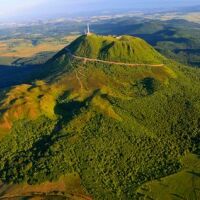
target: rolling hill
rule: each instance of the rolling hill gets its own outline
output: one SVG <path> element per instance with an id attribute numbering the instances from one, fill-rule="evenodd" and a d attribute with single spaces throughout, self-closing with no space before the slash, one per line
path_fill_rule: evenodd
<path id="1" fill-rule="evenodd" d="M 0 179 L 5 188 L 9 183 L 18 188 L 22 184 L 29 184 L 29 187 L 51 182 L 57 184 L 65 176 L 70 178 L 65 180 L 65 185 L 74 184 L 70 174 L 75 173 L 79 180 L 79 190 L 58 191 L 56 186 L 45 198 L 49 199 L 61 198 L 70 198 L 79 196 L 79 199 L 138 199 L 143 197 L 136 191 L 143 183 L 170 175 L 182 170 L 182 157 L 190 152 L 194 154 L 200 154 L 199 140 L 200 104 L 200 75 L 199 69 L 191 69 L 169 60 L 160 54 L 142 39 L 129 36 L 114 37 L 110 36 L 102 36 L 93 34 L 81 36 L 50 59 L 43 67 L 46 78 L 34 82 L 30 84 L 22 84 L 11 88 L 1 94 L 0 111 Z M 11 195 L 9 190 L 4 189 L 1 195 Z M 27 198 L 33 198 L 33 190 L 31 195 L 27 192 Z M 45 191 L 40 191 L 40 196 L 44 197 Z"/>

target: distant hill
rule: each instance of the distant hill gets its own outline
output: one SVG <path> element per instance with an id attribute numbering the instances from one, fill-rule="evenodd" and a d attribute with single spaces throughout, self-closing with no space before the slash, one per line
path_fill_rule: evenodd
<path id="1" fill-rule="evenodd" d="M 27 199 L 38 197 L 50 199 L 71 199 L 75 198 L 84 199 L 145 199 L 145 194 L 138 193 L 138 188 L 142 186 L 145 182 L 154 180 L 182 171 L 182 164 L 181 159 L 189 152 L 200 155 L 199 139 L 200 103 L 200 73 L 198 69 L 192 69 L 170 60 L 161 55 L 152 47 L 141 39 L 129 36 L 122 36 L 117 38 L 113 36 L 102 36 L 93 34 L 88 36 L 84 35 L 78 38 L 69 45 L 60 51 L 41 67 L 46 75 L 42 80 L 40 75 L 37 80 L 31 83 L 18 85 L 8 89 L 1 93 L 0 112 L 0 179 L 2 183 L 1 196 L 14 194 Z M 47 191 L 46 185 L 52 186 Z M 192 182 L 189 189 L 193 190 Z M 195 155 L 196 160 L 200 159 Z"/>

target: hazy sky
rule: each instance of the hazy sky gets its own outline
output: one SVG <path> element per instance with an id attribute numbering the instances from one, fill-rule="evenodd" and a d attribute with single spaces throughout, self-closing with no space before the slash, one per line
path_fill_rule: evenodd
<path id="1" fill-rule="evenodd" d="M 76 14 L 88 11 L 90 12 L 101 11 L 110 11 L 113 9 L 126 9 L 141 10 L 159 8 L 171 8 L 188 6 L 192 6 L 200 4 L 199 0 L 0 0 L 0 19 L 24 19 L 24 20 L 37 18 L 37 19 L 41 18 L 46 18 L 61 17 L 65 16 L 72 14 Z"/>

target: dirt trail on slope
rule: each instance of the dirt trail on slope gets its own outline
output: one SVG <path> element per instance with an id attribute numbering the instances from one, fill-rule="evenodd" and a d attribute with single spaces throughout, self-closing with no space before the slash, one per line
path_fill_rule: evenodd
<path id="1" fill-rule="evenodd" d="M 83 85 L 81 80 L 79 76 L 78 75 L 77 70 L 75 70 L 75 74 L 76 78 L 78 81 L 80 85 L 82 91 L 83 88 Z"/>
<path id="2" fill-rule="evenodd" d="M 108 64 L 123 65 L 131 67 L 140 66 L 158 67 L 161 67 L 165 65 L 163 64 L 145 64 L 145 63 L 143 64 L 139 63 L 141 64 L 133 63 L 128 63 L 118 62 L 112 61 L 108 61 L 97 59 L 89 58 L 85 57 L 77 56 L 71 53 L 69 49 L 65 48 L 65 49 L 69 55 L 73 58 L 80 60 L 83 60 L 84 63 L 89 62 L 96 62 Z"/>

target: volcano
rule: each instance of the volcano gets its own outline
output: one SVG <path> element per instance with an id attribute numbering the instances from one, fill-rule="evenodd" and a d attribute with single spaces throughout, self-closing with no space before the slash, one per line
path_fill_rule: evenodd
<path id="1" fill-rule="evenodd" d="M 175 173 L 181 169 L 180 159 L 188 152 L 195 153 L 199 150 L 197 139 L 199 135 L 200 93 L 200 85 L 199 72 L 181 65 L 164 57 L 142 39 L 129 36 L 123 36 L 119 37 L 90 34 L 81 36 L 59 52 L 44 65 L 46 78 L 36 81 L 31 84 L 23 84 L 10 88 L 1 100 L 0 109 L 0 180 L 5 184 L 11 183 L 16 184 L 25 183 L 31 185 L 39 184 L 49 181 L 57 181 L 64 176 L 68 177 L 67 183 L 73 185 L 71 194 L 80 194 L 96 199 L 136 199 L 142 196 L 136 191 L 143 183 Z M 70 173 L 75 173 L 79 178 L 79 187 L 74 183 Z M 66 189 L 64 195 L 70 192 Z"/>

